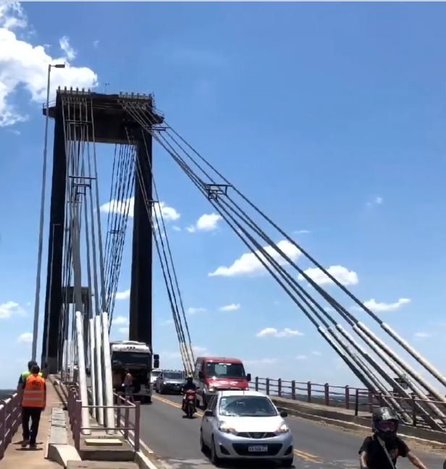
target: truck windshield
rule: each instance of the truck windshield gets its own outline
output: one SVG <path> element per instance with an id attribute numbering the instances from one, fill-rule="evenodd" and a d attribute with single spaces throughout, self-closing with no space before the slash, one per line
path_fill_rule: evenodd
<path id="1" fill-rule="evenodd" d="M 143 366 L 149 366 L 150 362 L 150 354 L 130 352 L 112 352 L 112 362 L 120 362 L 124 366 L 130 366 L 134 365 Z"/>
<path id="2" fill-rule="evenodd" d="M 183 373 L 179 372 L 164 372 L 164 377 L 168 379 L 177 379 L 179 380 L 184 379 Z"/>
<path id="3" fill-rule="evenodd" d="M 239 363 L 207 363 L 206 365 L 205 372 L 206 376 L 210 377 L 225 378 L 245 378 L 245 371 L 243 365 Z"/>

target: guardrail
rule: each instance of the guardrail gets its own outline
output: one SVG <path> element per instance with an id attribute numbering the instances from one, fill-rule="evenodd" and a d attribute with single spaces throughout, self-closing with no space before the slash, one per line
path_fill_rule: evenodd
<path id="1" fill-rule="evenodd" d="M 111 406 L 101 405 L 83 405 L 79 397 L 78 389 L 74 386 L 70 386 L 68 393 L 67 407 L 71 429 L 75 446 L 79 452 L 81 435 L 84 430 L 97 431 L 117 431 L 121 433 L 129 444 L 130 444 L 137 453 L 140 449 L 140 402 L 133 403 L 118 395 L 114 395 L 118 402 L 122 402 L 124 404 Z M 92 416 L 95 409 L 113 409 L 115 418 L 115 427 L 99 426 L 90 426 L 88 427 L 82 426 L 82 409 L 87 408 Z M 129 431 L 133 432 L 133 443 L 129 436 Z"/>
<path id="2" fill-rule="evenodd" d="M 373 392 L 367 389 L 348 386 L 340 386 L 307 382 L 292 381 L 277 379 L 256 377 L 252 385 L 255 390 L 263 392 L 268 395 L 290 400 L 341 408 L 351 410 L 354 416 L 358 417 L 361 411 L 371 413 L 377 407 L 385 405 L 392 400 L 398 404 L 400 408 L 399 413 L 405 414 L 402 424 L 416 427 L 433 428 L 439 430 L 446 431 L 446 419 L 439 418 L 432 410 L 434 406 L 446 415 L 446 404 L 442 401 L 431 399 L 421 399 L 413 395 L 409 397 L 403 397 L 391 391 L 387 393 Z M 418 407 L 422 405 L 423 411 Z"/>
<path id="3" fill-rule="evenodd" d="M 359 388 L 348 386 L 343 386 L 331 385 L 327 383 L 323 384 L 309 382 L 301 382 L 293 380 L 287 380 L 267 378 L 255 377 L 253 385 L 255 390 L 263 392 L 268 395 L 310 403 L 336 407 L 342 407 L 348 409 L 353 409 L 367 404 L 371 410 L 373 403 L 373 396 L 371 392 L 364 388 Z"/>
<path id="4" fill-rule="evenodd" d="M 20 394 L 15 393 L 8 398 L 0 401 L 0 461 L 4 456 L 5 450 L 11 441 L 21 422 L 21 415 Z"/>

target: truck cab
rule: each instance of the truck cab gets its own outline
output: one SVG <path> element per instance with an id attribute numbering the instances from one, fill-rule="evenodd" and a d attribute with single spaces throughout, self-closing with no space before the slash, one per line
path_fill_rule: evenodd
<path id="1" fill-rule="evenodd" d="M 220 357 L 198 357 L 195 364 L 194 381 L 197 386 L 197 393 L 198 399 L 201 403 L 203 408 L 206 408 L 211 396 L 215 395 L 218 391 L 227 390 L 248 390 L 251 377 L 250 373 L 246 374 L 242 361 L 236 358 Z"/>
<path id="2" fill-rule="evenodd" d="M 141 342 L 127 340 L 129 341 L 121 341 L 111 342 L 111 358 L 113 381 L 115 390 L 118 390 L 118 382 L 122 382 L 127 369 L 133 377 L 133 394 L 134 398 L 144 402 L 150 403 L 152 399 L 152 388 L 151 384 L 152 360 L 154 369 L 159 367 L 159 355 L 153 355 L 148 344 Z"/>

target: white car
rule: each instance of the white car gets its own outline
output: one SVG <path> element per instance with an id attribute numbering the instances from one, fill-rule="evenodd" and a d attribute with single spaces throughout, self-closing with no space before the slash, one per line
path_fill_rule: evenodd
<path id="1" fill-rule="evenodd" d="M 217 465 L 224 460 L 254 459 L 261 460 L 274 460 L 287 467 L 293 466 L 293 437 L 290 430 L 283 419 L 288 415 L 284 412 L 280 413 L 269 397 L 259 392 L 248 390 L 246 391 L 221 391 L 212 397 L 201 421 L 200 438 L 201 451 L 210 450 L 212 464 Z"/>

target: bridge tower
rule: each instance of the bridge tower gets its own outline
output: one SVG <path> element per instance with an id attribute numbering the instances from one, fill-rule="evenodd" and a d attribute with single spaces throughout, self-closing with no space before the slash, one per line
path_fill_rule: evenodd
<path id="1" fill-rule="evenodd" d="M 147 342 L 152 348 L 152 234 L 150 216 L 144 203 L 143 194 L 152 202 L 152 135 L 124 110 L 126 102 L 134 102 L 136 98 L 139 104 L 155 117 L 154 124 L 162 123 L 162 118 L 153 111 L 153 97 L 149 95 L 136 95 L 101 94 L 74 90 L 58 89 L 55 105 L 44 110 L 54 121 L 53 162 L 49 228 L 48 258 L 42 348 L 42 363 L 51 373 L 60 370 L 63 342 L 61 338 L 63 325 L 61 319 L 61 310 L 63 303 L 64 293 L 71 285 L 64 285 L 63 272 L 63 250 L 65 237 L 69 235 L 64 228 L 67 199 L 66 188 L 70 176 L 67 166 L 66 148 L 70 138 L 66 131 L 68 125 L 84 125 L 88 128 L 87 139 L 90 143 L 129 144 L 129 134 L 136 147 L 136 158 L 140 173 L 135 179 L 132 250 L 129 339 Z M 78 98 L 80 93 L 87 101 L 92 113 L 81 123 L 67 116 L 67 100 Z M 89 289 L 79 285 L 73 288 L 83 292 Z M 100 302 L 102 308 L 105 304 L 105 297 Z M 83 298 L 82 303 L 89 302 Z"/>

